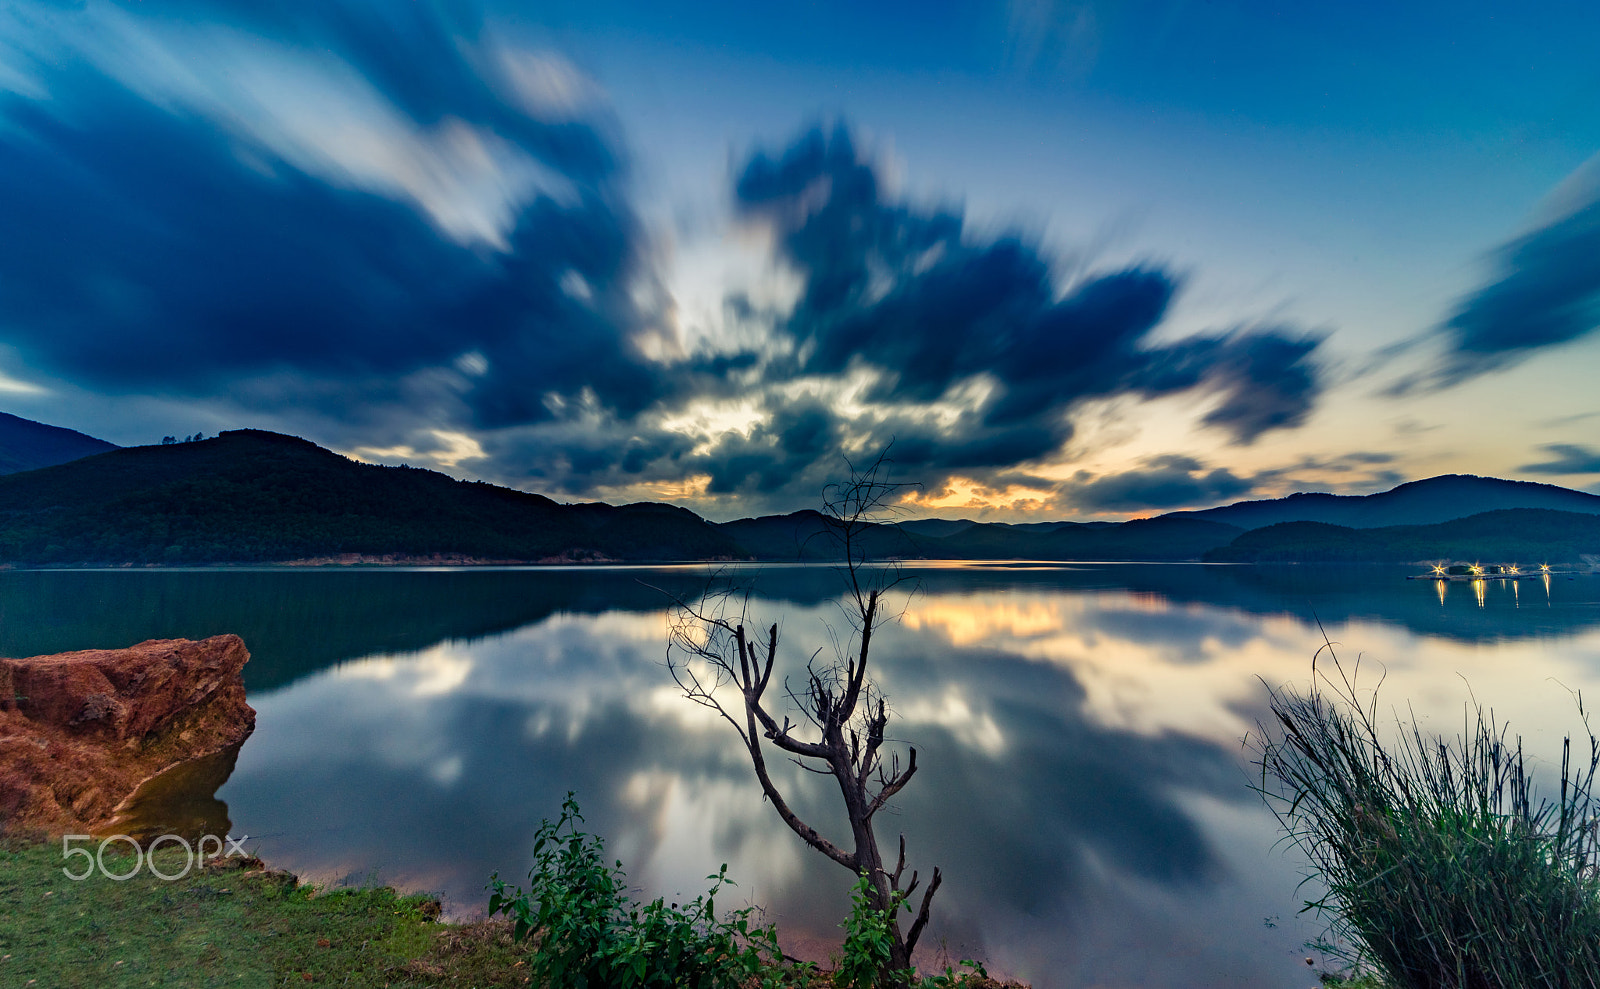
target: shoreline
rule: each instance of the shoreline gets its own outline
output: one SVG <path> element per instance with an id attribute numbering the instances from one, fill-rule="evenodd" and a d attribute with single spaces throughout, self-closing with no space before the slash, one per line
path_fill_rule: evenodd
<path id="1" fill-rule="evenodd" d="M 285 561 L 229 561 L 182 563 L 87 562 L 36 564 L 0 562 L 0 573 L 57 572 L 218 572 L 340 571 L 471 570 L 561 570 L 584 569 L 609 570 L 720 567 L 747 568 L 830 568 L 842 565 L 842 561 L 821 559 L 791 560 L 713 558 L 699 559 L 628 560 L 607 558 L 521 560 L 468 557 L 341 554 L 336 556 L 302 558 Z M 1085 566 L 1199 566 L 1211 568 L 1392 568 L 1432 566 L 1432 561 L 1331 560 L 1327 561 L 1210 561 L 1198 559 L 1043 559 L 1019 557 L 970 558 L 883 558 L 868 565 L 914 568 L 1006 567 L 1032 566 L 1068 569 Z M 1552 576 L 1600 576 L 1600 559 L 1584 559 Z M 1421 574 L 1418 578 L 1434 579 L 1434 574 Z"/>

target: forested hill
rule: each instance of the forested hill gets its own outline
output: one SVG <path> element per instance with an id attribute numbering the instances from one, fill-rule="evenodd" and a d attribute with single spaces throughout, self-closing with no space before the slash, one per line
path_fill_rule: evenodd
<path id="1" fill-rule="evenodd" d="M 713 559 L 744 555 L 731 539 L 688 510 L 661 504 L 563 506 L 545 497 L 414 468 L 363 465 L 295 437 L 241 429 L 198 442 L 121 449 L 43 469 L 0 477 L 0 561 L 14 563 L 109 563 L 276 562 L 343 555 L 530 561 L 553 559 L 676 560 Z"/>
<path id="2" fill-rule="evenodd" d="M 860 545 L 868 558 L 975 560 L 1196 560 L 1211 549 L 1225 545 L 1244 531 L 1235 526 L 1199 519 L 1160 517 L 1119 523 L 1103 522 L 1081 523 L 1068 522 L 1011 524 L 964 522 L 929 526 L 928 520 L 873 526 L 862 533 Z M 786 515 L 737 520 L 717 526 L 757 559 L 777 561 L 828 560 L 839 557 L 838 545 L 820 512 L 805 511 Z"/>
<path id="3" fill-rule="evenodd" d="M 1361 529 L 1318 522 L 1286 522 L 1246 532 L 1227 545 L 1206 553 L 1208 562 L 1309 563 L 1328 562 L 1399 562 L 1444 561 L 1571 565 L 1600 556 L 1600 515 L 1533 509 L 1508 509 L 1488 512 L 1433 525 L 1393 526 Z"/>
<path id="4" fill-rule="evenodd" d="M 28 471 L 67 462 L 118 448 L 115 445 L 73 430 L 37 422 L 0 411 L 0 474 Z"/>
<path id="5" fill-rule="evenodd" d="M 50 467 L 0 476 L 0 564 L 186 564 L 368 559 L 387 562 L 782 561 L 838 559 L 839 549 L 822 514 L 812 511 L 713 524 L 682 508 L 660 504 L 559 504 L 549 498 L 421 469 L 360 464 L 297 437 L 240 429 L 211 440 L 117 449 Z M 861 544 L 869 558 L 992 560 L 1418 561 L 1428 559 L 1564 562 L 1600 552 L 1600 514 L 1525 508 L 1484 512 L 1443 524 L 1366 528 L 1300 519 L 1258 528 L 1224 521 L 1297 504 L 1326 505 L 1326 495 L 1300 497 L 1123 522 L 1003 524 L 929 519 L 866 529 Z M 1479 478 L 1438 480 L 1431 490 L 1457 492 L 1447 512 L 1473 508 L 1471 495 L 1531 497 L 1584 506 L 1600 498 L 1564 489 Z M 1415 505 L 1415 493 L 1400 489 L 1380 495 L 1336 501 L 1342 512 L 1364 504 Z"/>
<path id="6" fill-rule="evenodd" d="M 1248 530 L 1289 522 L 1315 522 L 1360 529 L 1406 525 L 1431 525 L 1493 511 L 1511 509 L 1535 509 L 1600 515 L 1600 496 L 1548 484 L 1466 475 L 1444 475 L 1397 485 L 1391 490 L 1364 496 L 1344 496 L 1321 493 L 1300 493 L 1277 499 L 1243 502 L 1202 511 L 1173 513 L 1167 517 L 1195 518 L 1230 524 Z"/>

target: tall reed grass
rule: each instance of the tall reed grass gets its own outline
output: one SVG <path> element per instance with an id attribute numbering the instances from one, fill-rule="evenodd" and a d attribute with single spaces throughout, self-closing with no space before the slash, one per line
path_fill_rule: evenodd
<path id="1" fill-rule="evenodd" d="M 1453 739 L 1425 734 L 1414 715 L 1394 718 L 1390 735 L 1380 725 L 1376 688 L 1364 705 L 1357 687 L 1360 666 L 1346 671 L 1327 646 L 1314 659 L 1310 691 L 1271 690 L 1272 723 L 1257 741 L 1260 789 L 1292 843 L 1306 853 L 1327 895 L 1305 905 L 1329 921 L 1333 944 L 1346 945 L 1346 960 L 1399 989 L 1516 989 L 1600 987 L 1600 840 L 1594 795 L 1600 743 L 1589 733 L 1587 758 L 1574 753 L 1571 738 L 1563 739 L 1558 785 L 1552 780 L 1549 797 L 1538 792 L 1520 740 L 1480 706 L 1468 707 L 1462 733 Z"/>

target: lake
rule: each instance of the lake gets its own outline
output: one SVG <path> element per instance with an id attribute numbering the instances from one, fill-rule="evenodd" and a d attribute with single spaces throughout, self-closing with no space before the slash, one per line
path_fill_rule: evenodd
<path id="1" fill-rule="evenodd" d="M 1600 696 L 1600 577 L 1448 586 L 1405 580 L 1401 569 L 1105 564 L 908 567 L 917 588 L 874 644 L 874 668 L 896 715 L 890 733 L 918 747 L 920 773 L 877 822 L 885 849 L 904 831 L 912 868 L 945 872 L 921 958 L 976 956 L 1039 987 L 1289 986 L 1313 982 L 1303 946 L 1322 926 L 1300 915 L 1302 866 L 1253 792 L 1246 737 L 1264 713 L 1264 684 L 1305 684 L 1325 630 L 1347 662 L 1362 656 L 1362 685 L 1382 684 L 1380 709 L 1411 707 L 1434 731 L 1459 731 L 1465 702 L 1475 695 L 1545 760 L 1558 759 L 1561 734 L 1580 729 L 1574 692 Z M 575 789 L 588 821 L 644 892 L 694 895 L 723 861 L 743 897 L 765 906 L 792 952 L 824 956 L 847 909 L 845 871 L 800 844 L 764 802 L 730 726 L 681 697 L 665 669 L 665 591 L 689 596 L 707 583 L 705 567 L 662 568 L 125 570 L 0 572 L 0 654 L 15 656 L 130 644 L 147 638 L 240 633 L 253 654 L 244 679 L 259 722 L 217 798 L 201 808 L 277 865 L 325 882 L 377 881 L 442 892 L 456 917 L 481 909 L 490 872 L 521 879 L 529 865 L 532 832 Z M 843 628 L 840 576 L 827 567 L 734 568 L 752 587 L 754 623 L 781 622 L 781 655 L 793 672 Z M 797 811 L 826 831 L 840 832 L 832 781 L 771 760 Z"/>

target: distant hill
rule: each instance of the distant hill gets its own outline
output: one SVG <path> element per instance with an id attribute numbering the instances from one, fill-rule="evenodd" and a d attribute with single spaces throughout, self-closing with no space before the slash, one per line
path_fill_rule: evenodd
<path id="1" fill-rule="evenodd" d="M 1301 493 L 1278 499 L 1242 502 L 1202 511 L 1171 513 L 1167 517 L 1194 518 L 1226 523 L 1248 530 L 1289 522 L 1317 522 L 1353 528 L 1371 528 L 1400 525 L 1430 525 L 1491 511 L 1510 509 L 1539 509 L 1600 515 L 1600 496 L 1547 484 L 1465 475 L 1445 475 L 1398 485 L 1389 491 L 1365 496 L 1343 496 L 1320 493 Z"/>
<path id="2" fill-rule="evenodd" d="M 685 509 L 654 503 L 562 505 L 545 497 L 420 469 L 360 464 L 301 439 L 258 430 L 237 430 L 211 440 L 121 449 L 80 436 L 104 451 L 56 465 L 0 476 L 0 564 L 282 562 L 347 558 L 452 562 L 698 561 L 703 560 L 827 561 L 840 558 L 825 517 L 816 510 L 713 524 Z M 1547 562 L 1600 553 L 1600 498 L 1555 486 L 1447 475 L 1366 497 L 1306 495 L 1122 522 L 989 523 L 932 519 L 866 527 L 860 543 L 870 559 L 1288 562 L 1452 559 Z"/>
<path id="3" fill-rule="evenodd" d="M 842 559 L 842 551 L 824 515 L 816 510 L 805 510 L 785 515 L 743 519 L 713 525 L 759 561 L 794 562 Z M 936 536 L 923 534 L 916 522 L 902 526 L 883 524 L 869 526 L 862 532 L 861 545 L 867 557 L 875 559 L 902 558 L 929 558 L 944 541 Z"/>
<path id="4" fill-rule="evenodd" d="M 115 445 L 70 429 L 44 424 L 0 411 L 0 475 L 26 471 L 68 462 L 92 455 L 118 449 Z"/>
<path id="5" fill-rule="evenodd" d="M 1164 517 L 1126 522 L 1012 524 L 963 522 L 946 526 L 927 525 L 931 520 L 872 526 L 862 533 L 862 544 L 869 558 L 986 560 L 991 559 L 1070 560 L 1197 560 L 1207 551 L 1226 544 L 1243 531 L 1237 527 L 1207 520 Z M 814 510 L 787 515 L 737 520 L 716 526 L 757 559 L 776 561 L 833 560 L 842 556 L 836 540 L 829 534 L 824 516 Z"/>
<path id="6" fill-rule="evenodd" d="M 950 536 L 970 528 L 977 524 L 971 520 L 954 520 L 938 518 L 902 520 L 895 524 L 903 530 L 917 535 L 939 538 Z"/>
<path id="7" fill-rule="evenodd" d="M 1243 533 L 1226 546 L 1209 551 L 1204 557 L 1207 562 L 1298 563 L 1335 562 L 1403 562 L 1448 561 L 1534 564 L 1577 564 L 1584 556 L 1600 554 L 1600 515 L 1535 509 L 1501 509 L 1432 525 L 1394 526 L 1361 529 L 1318 522 L 1284 522 Z"/>
<path id="8" fill-rule="evenodd" d="M 419 469 L 360 464 L 296 437 L 242 429 L 199 442 L 117 449 L 73 462 L 0 477 L 0 561 L 25 563 L 76 562 L 272 562 L 343 555 L 461 558 L 526 561 L 553 559 L 680 560 L 726 558 L 745 555 L 733 542 L 690 511 L 665 504 L 563 506 L 544 497 Z"/>

